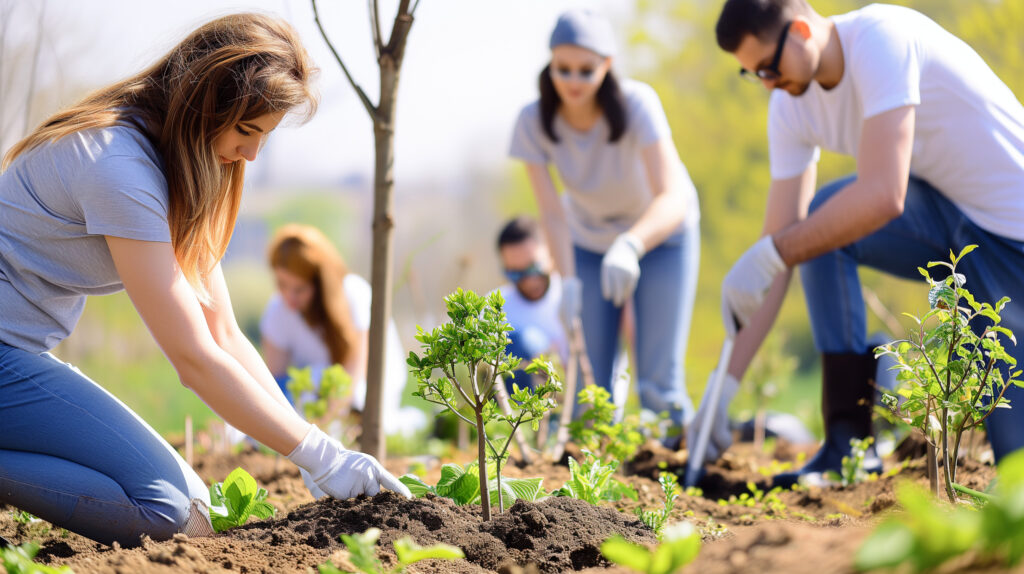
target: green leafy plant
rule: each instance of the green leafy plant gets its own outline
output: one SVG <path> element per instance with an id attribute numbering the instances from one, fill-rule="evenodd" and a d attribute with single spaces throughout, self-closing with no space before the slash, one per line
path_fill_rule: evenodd
<path id="1" fill-rule="evenodd" d="M 308 421 L 323 422 L 324 418 L 335 409 L 338 402 L 348 394 L 351 387 L 351 378 L 341 365 L 335 364 L 322 371 L 318 387 L 314 385 L 311 367 L 300 368 L 288 367 L 289 380 L 286 385 L 296 403 L 301 406 L 303 413 Z M 315 393 L 315 399 L 305 401 L 302 397 L 308 393 Z"/>
<path id="2" fill-rule="evenodd" d="M 642 545 L 632 543 L 617 535 L 606 540 L 601 547 L 601 552 L 604 557 L 617 564 L 645 574 L 671 574 L 693 561 L 700 551 L 701 539 L 699 531 L 690 523 L 683 521 L 665 527 L 660 544 L 653 551 Z"/>
<path id="3" fill-rule="evenodd" d="M 991 494 L 975 493 L 983 505 L 979 508 L 967 505 L 951 505 L 938 501 L 927 491 L 909 482 L 898 486 L 897 496 L 903 510 L 878 526 L 860 548 L 855 558 L 855 566 L 862 571 L 896 567 L 906 563 L 915 572 L 931 571 L 948 561 L 970 552 L 976 553 L 972 560 L 980 564 L 991 566 L 995 564 L 1011 567 L 1017 566 L 1024 557 L 1024 451 L 1018 451 L 1003 459 L 998 466 L 998 477 L 993 486 Z"/>
<path id="4" fill-rule="evenodd" d="M 569 424 L 570 437 L 580 447 L 593 453 L 603 461 L 630 461 L 644 441 L 644 436 L 640 431 L 641 425 L 637 415 L 627 415 L 622 422 L 615 423 L 616 406 L 611 400 L 611 394 L 605 389 L 596 385 L 588 385 L 578 393 L 578 402 L 583 405 L 590 405 L 578 419 Z"/>
<path id="5" fill-rule="evenodd" d="M 514 387 L 509 401 L 510 414 L 502 414 L 495 399 L 500 378 L 510 376 L 520 365 L 520 359 L 507 353 L 508 333 L 512 330 L 502 309 L 504 301 L 499 291 L 483 297 L 461 289 L 445 298 L 449 321 L 428 333 L 419 327 L 416 338 L 422 345 L 422 355 L 411 352 L 407 361 L 420 385 L 414 395 L 444 407 L 477 430 L 478 448 L 477 468 L 483 520 L 490 520 L 488 460 L 493 460 L 498 492 L 502 492 L 501 479 L 501 464 L 505 459 L 515 432 L 523 425 L 529 423 L 536 432 L 541 416 L 555 406 L 553 395 L 561 390 L 553 364 L 537 358 L 525 369 L 528 374 L 545 374 L 545 380 L 534 389 Z M 494 422 L 503 423 L 508 429 L 507 436 L 498 439 L 488 436 L 487 425 Z M 504 497 L 499 497 L 499 512 L 503 511 Z"/>
<path id="6" fill-rule="evenodd" d="M 928 297 L 930 309 L 923 317 L 905 314 L 917 323 L 907 339 L 898 340 L 878 348 L 875 356 L 891 356 L 898 362 L 894 367 L 902 384 L 896 395 L 885 394 L 883 400 L 896 415 L 923 435 L 929 446 L 941 455 L 945 492 L 950 501 L 958 500 L 954 488 L 960 444 L 964 432 L 980 425 L 998 408 L 1009 408 L 1003 393 L 1010 384 L 1024 386 L 1019 378 L 1021 371 L 1015 369 L 1017 361 L 1003 348 L 999 335 L 1016 344 L 1013 332 L 1000 325 L 1000 313 L 1009 300 L 1006 296 L 994 304 L 977 302 L 965 286 L 966 278 L 956 270 L 958 263 L 977 246 L 969 244 L 957 256 L 950 251 L 950 262 L 929 262 L 928 267 L 946 267 L 950 273 L 943 279 L 933 279 L 927 270 L 918 268 L 930 286 Z M 982 322 L 987 322 L 979 335 L 974 331 Z M 930 477 L 937 471 L 933 465 L 929 465 Z M 1003 366 L 1007 369 L 1008 376 L 1004 381 Z"/>
<path id="7" fill-rule="evenodd" d="M 573 458 L 569 458 L 570 479 L 559 489 L 551 495 L 575 498 L 596 505 L 603 501 L 617 501 L 625 497 L 635 501 L 639 499 L 633 488 L 612 477 L 619 465 L 618 461 L 603 463 L 588 451 L 584 451 L 585 457 L 582 465 Z"/>
<path id="8" fill-rule="evenodd" d="M 31 542 L 16 546 L 0 548 L 0 561 L 8 574 L 74 574 L 68 566 L 53 567 L 35 563 L 33 559 L 40 549 L 39 545 Z"/>
<path id="9" fill-rule="evenodd" d="M 339 537 L 349 550 L 349 560 L 359 573 L 368 574 L 401 574 L 407 566 L 426 559 L 437 559 L 452 560 L 464 558 L 464 553 L 460 548 L 446 544 L 436 544 L 426 547 L 419 546 L 409 536 L 393 541 L 393 547 L 397 555 L 398 563 L 393 569 L 385 570 L 376 555 L 377 545 L 381 532 L 379 528 L 370 528 L 363 533 L 351 535 L 343 534 Z M 348 570 L 342 570 L 329 561 L 317 567 L 320 574 L 355 574 Z"/>
<path id="10" fill-rule="evenodd" d="M 739 495 L 732 495 L 727 499 L 718 499 L 718 505 L 723 506 L 738 506 L 762 509 L 767 518 L 786 518 L 790 514 L 787 506 L 778 495 L 784 490 L 781 486 L 773 488 L 767 492 L 757 486 L 754 482 L 748 481 L 746 485 L 748 491 Z"/>
<path id="11" fill-rule="evenodd" d="M 679 495 L 678 490 L 678 477 L 672 473 L 668 472 L 663 472 L 659 478 L 659 482 L 662 486 L 665 497 L 665 504 L 663 508 L 655 510 L 649 510 L 637 509 L 636 513 L 641 522 L 656 533 L 660 537 L 674 507 L 675 502 Z"/>
<path id="12" fill-rule="evenodd" d="M 247 472 L 239 467 L 232 471 L 223 483 L 215 483 L 210 488 L 211 507 L 210 512 L 212 525 L 215 531 L 219 532 L 245 524 L 251 515 L 262 519 L 270 518 L 275 515 L 276 509 L 266 501 L 268 494 L 266 490 L 258 487 L 254 478 Z"/>
<path id="13" fill-rule="evenodd" d="M 399 478 L 416 498 L 430 494 L 451 499 L 459 505 L 476 504 L 480 503 L 480 486 L 478 475 L 477 463 L 471 462 L 464 467 L 451 463 L 442 466 L 440 478 L 436 486 L 430 486 L 417 476 L 412 474 L 407 474 Z M 536 501 L 548 495 L 542 488 L 542 478 L 530 478 L 526 479 L 505 477 L 500 484 L 502 495 L 500 499 L 510 505 L 517 500 Z M 499 486 L 496 477 L 489 480 L 489 498 L 491 506 L 499 504 Z M 489 461 L 489 475 L 494 475 L 496 466 L 495 461 Z"/>
<path id="14" fill-rule="evenodd" d="M 36 520 L 38 520 L 37 517 L 26 511 L 16 509 L 12 511 L 12 517 L 17 523 L 22 524 L 28 524 Z"/>
<path id="15" fill-rule="evenodd" d="M 844 486 L 849 486 L 863 482 L 869 479 L 869 475 L 864 468 L 864 460 L 867 450 L 874 441 L 873 437 L 867 437 L 863 439 L 858 439 L 854 438 L 850 440 L 851 452 L 849 456 L 844 456 L 842 460 L 841 472 L 830 471 L 828 474 L 830 480 Z"/>

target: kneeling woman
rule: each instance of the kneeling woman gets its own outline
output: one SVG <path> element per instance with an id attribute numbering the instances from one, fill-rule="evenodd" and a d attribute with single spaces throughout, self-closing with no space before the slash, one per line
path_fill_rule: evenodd
<path id="1" fill-rule="evenodd" d="M 239 205 L 246 162 L 254 160 L 262 142 L 290 110 L 315 106 L 310 84 L 314 69 L 293 28 L 276 18 L 241 13 L 219 19 L 200 27 L 148 70 L 96 93 L 50 118 L 6 155 L 0 186 L 0 500 L 99 542 L 138 545 L 142 534 L 163 540 L 178 532 L 209 532 L 207 487 L 179 455 L 139 417 L 80 371 L 47 352 L 71 333 L 82 312 L 87 295 L 125 291 L 183 383 L 228 422 L 304 468 L 323 491 L 338 498 L 377 493 L 381 486 L 408 493 L 373 457 L 348 450 L 297 415 L 278 388 L 267 366 L 237 326 L 219 262 L 229 242 Z"/>
<path id="2" fill-rule="evenodd" d="M 352 408 L 361 412 L 365 403 L 371 297 L 371 286 L 365 279 L 349 271 L 342 257 L 324 234 L 314 227 L 297 224 L 283 226 L 275 235 L 269 249 L 269 262 L 278 290 L 266 305 L 260 324 L 263 355 L 271 372 L 289 398 L 296 402 L 301 397 L 291 397 L 285 385 L 289 367 L 310 368 L 317 388 L 322 370 L 333 364 L 341 364 L 352 379 Z M 402 409 L 400 405 L 408 374 L 405 356 L 395 323 L 392 319 L 388 324 L 384 376 L 382 423 L 387 434 L 412 432 L 426 426 L 426 414 L 412 406 Z"/>

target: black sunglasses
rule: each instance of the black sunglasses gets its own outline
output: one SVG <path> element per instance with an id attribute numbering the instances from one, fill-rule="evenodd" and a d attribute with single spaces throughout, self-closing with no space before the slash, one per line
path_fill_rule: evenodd
<path id="1" fill-rule="evenodd" d="M 750 71 L 744 68 L 740 68 L 740 76 L 753 82 L 762 81 L 773 81 L 778 79 L 781 75 L 779 68 L 780 62 L 792 20 L 784 25 L 771 64 L 765 68 L 761 68 L 755 71 Z"/>
<path id="2" fill-rule="evenodd" d="M 545 275 L 545 274 L 541 267 L 535 262 L 525 269 L 517 270 L 505 269 L 504 273 L 507 279 L 514 283 L 517 283 L 522 280 L 529 277 Z"/>

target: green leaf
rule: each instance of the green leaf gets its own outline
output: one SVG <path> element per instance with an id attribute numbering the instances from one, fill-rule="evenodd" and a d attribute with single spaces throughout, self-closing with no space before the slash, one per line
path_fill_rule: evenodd
<path id="1" fill-rule="evenodd" d="M 421 480 L 418 476 L 411 474 L 406 474 L 399 478 L 399 481 L 408 487 L 412 495 L 417 498 L 422 497 L 429 493 L 436 494 L 436 490 Z"/>
<path id="2" fill-rule="evenodd" d="M 651 553 L 646 547 L 629 542 L 618 534 L 602 542 L 601 552 L 604 557 L 612 562 L 640 572 L 648 572 L 651 562 Z"/>
<path id="3" fill-rule="evenodd" d="M 427 547 L 423 547 L 415 543 L 410 537 L 406 536 L 393 542 L 394 548 L 399 561 L 403 565 L 410 565 L 425 559 L 438 559 L 453 560 L 466 557 L 460 548 L 450 545 L 441 543 L 432 545 Z"/>
<path id="4" fill-rule="evenodd" d="M 857 569 L 863 571 L 895 567 L 910 559 L 914 547 L 913 534 L 906 526 L 898 522 L 886 522 L 879 526 L 861 546 L 855 555 L 854 564 Z"/>

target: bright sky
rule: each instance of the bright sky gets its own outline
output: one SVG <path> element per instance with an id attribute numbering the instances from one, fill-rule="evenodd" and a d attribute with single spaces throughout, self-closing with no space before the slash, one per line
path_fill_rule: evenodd
<path id="1" fill-rule="evenodd" d="M 536 76 L 548 58 L 547 39 L 560 11 L 585 4 L 604 10 L 620 33 L 633 11 L 633 0 L 572 1 L 556 0 L 421 0 L 409 41 L 400 84 L 396 144 L 396 180 L 411 177 L 442 181 L 468 171 L 499 169 L 504 165 L 511 128 L 520 107 L 536 97 Z M 317 31 L 310 2 L 295 0 L 234 1 L 218 0 L 178 0 L 171 2 L 124 0 L 85 2 L 74 0 L 36 0 L 45 4 L 46 38 L 43 61 L 55 53 L 61 58 L 61 73 L 93 86 L 109 83 L 138 70 L 153 61 L 202 22 L 233 11 L 255 10 L 280 14 L 295 25 L 322 72 L 320 77 L 321 107 L 315 119 L 303 126 L 277 130 L 251 173 L 278 183 L 331 182 L 355 174 L 371 179 L 373 171 L 373 141 L 370 120 Z M 372 53 L 366 1 L 319 0 L 321 18 L 350 71 L 373 101 L 377 101 L 378 73 Z M 388 36 L 397 4 L 396 0 L 381 0 L 383 34 Z M 36 30 L 32 11 L 21 10 L 27 25 Z M 54 73 L 48 65 L 41 73 Z"/>

